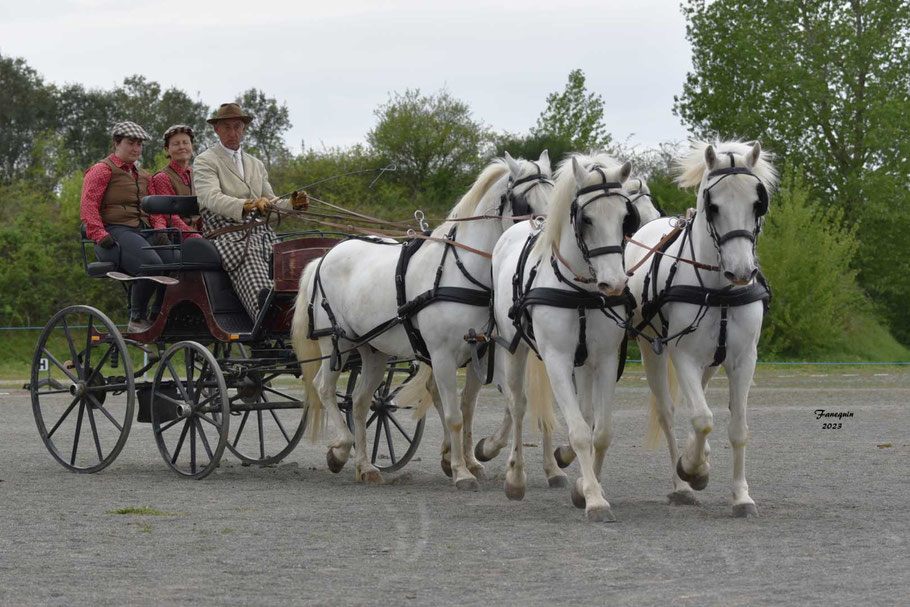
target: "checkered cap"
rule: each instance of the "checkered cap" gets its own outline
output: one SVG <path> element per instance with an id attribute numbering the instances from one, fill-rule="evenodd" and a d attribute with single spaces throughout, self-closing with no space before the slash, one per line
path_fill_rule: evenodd
<path id="1" fill-rule="evenodd" d="M 135 139 L 146 140 L 152 139 L 150 137 L 142 127 L 135 123 L 130 121 L 126 121 L 115 124 L 110 135 L 115 136 L 122 136 Z"/>
<path id="2" fill-rule="evenodd" d="M 170 126 L 164 133 L 163 140 L 166 147 L 168 141 L 170 137 L 176 134 L 181 133 L 187 134 L 190 137 L 191 141 L 194 140 L 194 133 L 192 128 L 187 125 L 178 124 Z"/>

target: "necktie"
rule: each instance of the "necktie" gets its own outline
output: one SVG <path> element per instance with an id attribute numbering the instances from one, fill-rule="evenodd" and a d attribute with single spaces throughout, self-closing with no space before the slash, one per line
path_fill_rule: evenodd
<path id="1" fill-rule="evenodd" d="M 234 152 L 233 157 L 234 163 L 242 179 L 244 177 L 244 173 L 242 163 L 240 150 Z"/>

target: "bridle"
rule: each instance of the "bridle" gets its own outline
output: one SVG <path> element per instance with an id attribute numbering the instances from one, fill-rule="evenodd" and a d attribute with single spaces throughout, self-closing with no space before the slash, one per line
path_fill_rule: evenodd
<path id="1" fill-rule="evenodd" d="M 532 174 L 516 180 L 509 178 L 507 189 L 505 193 L 501 196 L 498 212 L 498 216 L 503 216 L 505 211 L 506 204 L 510 204 L 512 209 L 513 223 L 517 223 L 522 220 L 517 218 L 529 216 L 533 213 L 530 205 L 527 200 L 528 194 L 533 188 L 542 183 L 553 185 L 553 181 L 542 174 L 540 167 L 537 162 L 531 161 L 537 170 L 536 174 Z M 515 188 L 526 183 L 533 183 L 521 193 L 515 193 Z"/>
<path id="2" fill-rule="evenodd" d="M 585 261 L 594 276 L 591 259 L 598 256 L 613 254 L 622 255 L 625 247 L 625 237 L 620 245 L 613 245 L 589 249 L 583 237 L 584 209 L 591 204 L 596 201 L 614 196 L 622 197 L 626 201 L 627 213 L 623 223 L 623 236 L 630 236 L 639 228 L 640 218 L 638 212 L 634 207 L 631 200 L 621 190 L 622 184 L 618 182 L 608 182 L 605 174 L 600 167 L 593 167 L 603 178 L 602 183 L 589 186 L 578 189 L 570 209 L 571 219 L 577 244 Z M 602 192 L 581 204 L 579 204 L 579 197 L 592 192 Z"/>
<path id="3" fill-rule="evenodd" d="M 718 177 L 716 181 L 703 190 L 702 194 L 705 217 L 711 237 L 720 257 L 720 246 L 734 238 L 745 238 L 750 241 L 754 252 L 757 237 L 761 231 L 763 221 L 762 217 L 767 213 L 769 205 L 769 198 L 767 190 L 761 179 L 745 167 L 735 167 L 733 153 L 728 153 L 730 160 L 730 167 L 713 170 L 707 176 L 709 180 Z M 711 202 L 711 190 L 725 179 L 734 175 L 747 175 L 757 179 L 756 192 L 757 199 L 754 204 L 755 227 L 752 231 L 746 230 L 732 230 L 723 234 L 719 235 L 714 222 L 719 211 L 718 207 Z"/>

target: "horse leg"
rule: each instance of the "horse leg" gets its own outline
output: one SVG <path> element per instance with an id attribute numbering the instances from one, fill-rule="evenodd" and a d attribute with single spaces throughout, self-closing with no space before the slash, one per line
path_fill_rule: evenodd
<path id="1" fill-rule="evenodd" d="M 442 401 L 436 386 L 435 378 L 432 375 L 427 382 L 427 388 L 431 395 L 434 406 L 440 418 L 443 431 L 443 441 L 441 447 L 441 467 L 446 476 L 452 478 L 451 459 L 451 450 L 450 437 L 445 419 L 445 414 L 443 408 Z"/>
<path id="2" fill-rule="evenodd" d="M 466 370 L 466 380 L 461 397 L 461 408 L 464 421 L 463 440 L 463 450 L 468 469 L 480 480 L 484 477 L 484 467 L 477 459 L 473 451 L 473 434 L 472 429 L 475 406 L 482 384 L 475 372 L 473 366 L 469 364 Z"/>
<path id="3" fill-rule="evenodd" d="M 525 494 L 527 476 L 524 470 L 522 429 L 527 402 L 525 392 L 525 371 L 528 347 L 518 347 L 515 355 L 510 358 L 506 375 L 507 393 L 512 422 L 512 446 L 504 482 L 504 489 L 507 497 L 511 500 L 522 500 Z"/>
<path id="4" fill-rule="evenodd" d="M 679 454 L 677 442 L 673 432 L 675 407 L 672 397 L 669 382 L 668 355 L 664 353 L 659 355 L 654 352 L 646 341 L 640 338 L 639 342 L 649 387 L 656 400 L 658 421 L 665 437 L 669 453 L 673 491 L 667 496 L 671 504 L 682 505 L 697 505 L 698 501 L 693 490 L 688 483 L 680 478 L 676 470 L 676 463 L 679 458 Z"/>
<path id="5" fill-rule="evenodd" d="M 506 403 L 502 422 L 493 434 L 481 438 L 473 449 L 475 458 L 481 462 L 489 461 L 496 457 L 507 444 L 512 422 L 510 407 Z M 494 349 L 495 361 L 495 367 L 497 371 L 497 377 L 501 374 L 501 370 L 508 369 L 512 356 L 505 347 L 498 347 Z M 499 388 L 503 392 L 503 387 L 500 383 Z M 499 382 L 505 381 L 498 378 Z"/>
<path id="6" fill-rule="evenodd" d="M 550 378 L 553 391 L 568 426 L 570 443 L 577 457 L 582 475 L 573 486 L 573 502 L 576 506 L 585 508 L 587 520 L 595 522 L 610 522 L 615 520 L 594 470 L 593 435 L 592 428 L 584 418 L 576 396 L 575 387 L 572 380 L 572 359 L 562 354 L 543 351 L 543 356 Z"/>
<path id="7" fill-rule="evenodd" d="M 691 407 L 691 417 L 692 431 L 689 436 L 686 447 L 676 464 L 676 472 L 680 479 L 688 482 L 692 489 L 699 491 L 707 487 L 710 466 L 708 462 L 710 451 L 707 436 L 713 428 L 713 415 L 706 401 L 702 384 L 704 369 L 687 355 L 677 350 L 671 357 L 676 369 L 682 395 Z"/>
<path id="8" fill-rule="evenodd" d="M 734 516 L 745 518 L 758 516 L 757 509 L 749 494 L 748 486 L 745 476 L 745 450 L 748 439 L 748 429 L 746 417 L 747 399 L 755 369 L 756 355 L 754 351 L 749 355 L 737 360 L 734 364 L 726 366 L 729 383 L 731 416 L 728 428 L 728 434 L 733 453 L 733 473 L 732 488 Z"/>
<path id="9" fill-rule="evenodd" d="M 464 421 L 458 400 L 456 375 L 457 371 L 457 364 L 453 357 L 445 351 L 432 356 L 433 372 L 442 402 L 445 415 L 445 425 L 450 435 L 451 455 L 451 464 L 455 486 L 459 489 L 476 491 L 478 487 L 477 480 L 466 465 L 464 453 L 463 428 Z"/>
<path id="10" fill-rule="evenodd" d="M 333 371 L 329 361 L 325 360 L 321 365 L 314 382 L 318 396 L 332 424 L 336 429 L 336 438 L 329 442 L 326 457 L 328 468 L 334 473 L 339 473 L 343 468 L 349 458 L 354 439 L 337 404 L 336 388 L 338 380 L 341 374 L 341 368 Z"/>
<path id="11" fill-rule="evenodd" d="M 593 409 L 594 425 L 593 437 L 594 457 L 594 472 L 598 479 L 601 477 L 605 455 L 613 437 L 612 416 L 612 408 L 615 396 L 618 356 L 608 357 L 594 374 L 586 371 L 583 375 L 588 385 L 584 392 L 584 396 L 590 400 L 590 405 Z"/>
<path id="12" fill-rule="evenodd" d="M 367 347 L 359 348 L 362 364 L 361 374 L 353 395 L 353 410 L 355 453 L 355 480 L 371 484 L 382 484 L 382 477 L 379 471 L 370 461 L 368 454 L 370 452 L 366 434 L 366 423 L 372 402 L 373 394 L 382 382 L 388 359 L 388 355 L 378 352 L 373 352 Z"/>
<path id="13" fill-rule="evenodd" d="M 561 450 L 566 450 L 571 451 L 571 446 L 565 445 L 554 451 L 552 432 L 545 428 L 541 428 L 542 437 L 543 461 L 543 469 L 547 478 L 548 486 L 552 488 L 568 487 L 568 476 L 560 469 L 567 466 L 561 466 L 555 454 Z M 574 452 L 572 452 L 572 457 L 574 460 Z"/>

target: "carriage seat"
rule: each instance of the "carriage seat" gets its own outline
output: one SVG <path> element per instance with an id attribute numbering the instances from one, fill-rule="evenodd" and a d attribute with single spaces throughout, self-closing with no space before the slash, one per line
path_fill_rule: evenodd
<path id="1" fill-rule="evenodd" d="M 154 195 L 141 198 L 141 207 L 149 214 L 177 215 L 183 217 L 188 217 L 199 214 L 199 210 L 197 196 L 193 195 L 186 196 Z"/>
<path id="2" fill-rule="evenodd" d="M 107 273 L 118 269 L 117 264 L 113 262 L 105 262 L 99 261 L 89 262 L 85 250 L 86 245 L 90 245 L 94 246 L 94 242 L 88 238 L 85 224 L 81 224 L 80 229 L 85 266 L 88 277 L 93 278 L 102 278 L 106 277 Z"/>

